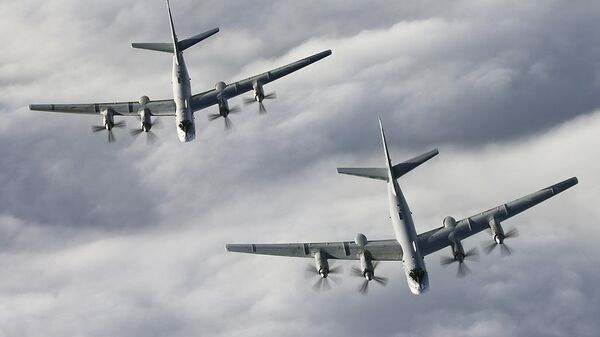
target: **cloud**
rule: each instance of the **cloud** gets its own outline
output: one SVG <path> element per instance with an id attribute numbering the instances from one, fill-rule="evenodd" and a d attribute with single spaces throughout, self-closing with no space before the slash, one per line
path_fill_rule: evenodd
<path id="1" fill-rule="evenodd" d="M 598 103 L 597 5 L 553 1 L 542 5 L 474 1 L 364 4 L 357 2 L 276 2 L 240 3 L 176 1 L 173 6 L 178 32 L 183 37 L 220 25 L 222 32 L 185 53 L 195 92 L 210 88 L 216 80 L 235 81 L 330 47 L 334 55 L 266 88 L 278 92 L 278 99 L 268 103 L 269 114 L 260 117 L 254 105 L 235 118 L 233 131 L 225 134 L 221 125 L 204 121 L 205 110 L 197 114 L 199 139 L 191 144 L 178 143 L 170 120 L 165 117 L 158 144 L 149 147 L 117 130 L 118 143 L 107 146 L 104 134 L 91 134 L 88 128 L 100 118 L 28 112 L 28 103 L 133 100 L 144 94 L 156 99 L 170 97 L 170 57 L 131 49 L 129 43 L 169 39 L 164 4 L 138 1 L 93 3 L 63 0 L 50 2 L 31 1 L 8 3 L 0 28 L 13 34 L 2 39 L 4 51 L 0 57 L 0 152 L 2 156 L 0 212 L 0 336 L 97 336 L 280 335 L 487 336 L 596 335 L 599 295 L 595 287 L 599 212 L 592 206 L 599 194 L 597 152 L 600 118 Z M 581 184 L 505 223 L 506 228 L 519 227 L 522 236 L 511 243 L 516 254 L 503 260 L 495 253 L 470 266 L 474 273 L 464 280 L 454 279 L 455 269 L 437 267 L 442 251 L 428 258 L 432 290 L 417 298 L 409 293 L 399 264 L 385 263 L 377 271 L 391 279 L 387 288 L 373 286 L 366 298 L 356 293 L 359 281 L 348 276 L 330 292 L 317 294 L 302 276 L 307 260 L 226 254 L 223 247 L 226 242 L 269 242 L 351 240 L 359 231 L 374 239 L 392 237 L 383 184 L 336 175 L 336 165 L 380 165 L 382 158 L 376 115 L 384 120 L 393 160 L 400 161 L 436 146 L 442 154 L 400 180 L 421 231 L 436 228 L 446 214 L 461 218 L 575 175 Z M 469 249 L 487 238 L 482 234 L 464 243 Z"/>

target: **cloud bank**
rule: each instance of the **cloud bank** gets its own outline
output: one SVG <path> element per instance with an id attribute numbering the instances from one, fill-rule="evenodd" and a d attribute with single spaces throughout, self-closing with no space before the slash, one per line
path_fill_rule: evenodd
<path id="1" fill-rule="evenodd" d="M 471 1 L 402 3 L 312 2 L 243 3 L 177 1 L 172 4 L 179 36 L 187 36 L 220 25 L 221 33 L 185 53 L 196 93 L 221 80 L 234 81 L 330 47 L 334 55 L 266 88 L 279 94 L 264 117 L 251 106 L 243 109 L 231 133 L 225 133 L 221 124 L 204 122 L 205 110 L 196 114 L 200 136 L 195 143 L 178 144 L 171 121 L 165 118 L 155 147 L 117 132 L 118 142 L 112 146 L 88 130 L 99 118 L 28 112 L 28 103 L 133 100 L 144 94 L 156 99 L 170 97 L 170 59 L 167 55 L 132 50 L 128 43 L 166 40 L 169 36 L 164 3 L 124 2 L 27 1 L 2 5 L 0 27 L 13 35 L 1 37 L 5 49 L 0 57 L 0 148 L 2 168 L 0 176 L 0 336 L 259 336 L 379 335 L 384 336 L 596 336 L 600 303 L 595 262 L 600 256 L 595 240 L 600 214 L 594 205 L 599 196 L 597 136 L 600 125 L 598 106 L 598 5 L 592 3 Z M 409 293 L 399 264 L 384 263 L 378 271 L 391 278 L 387 288 L 373 286 L 367 298 L 356 293 L 359 281 L 346 276 L 331 292 L 314 293 L 302 270 L 312 261 L 225 254 L 224 243 L 350 240 L 359 231 L 374 239 L 392 237 L 383 184 L 336 175 L 335 166 L 381 164 L 382 154 L 377 127 L 378 114 L 385 124 L 393 160 L 400 161 L 437 146 L 442 154 L 400 180 L 420 232 L 439 226 L 444 216 L 464 217 L 576 175 L 581 184 L 509 221 L 505 227 L 519 227 L 521 236 L 513 241 L 514 255 L 503 259 L 497 254 L 483 257 L 466 279 L 455 279 L 455 270 L 438 267 L 439 252 L 428 258 L 432 291 L 418 298 Z M 470 248 L 488 239 L 484 233 L 464 243 Z"/>

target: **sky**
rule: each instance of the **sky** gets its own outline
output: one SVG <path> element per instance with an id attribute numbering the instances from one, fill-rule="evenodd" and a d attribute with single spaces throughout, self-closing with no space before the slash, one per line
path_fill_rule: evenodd
<path id="1" fill-rule="evenodd" d="M 234 128 L 225 132 L 221 120 L 209 123 L 205 116 L 216 108 L 196 112 L 197 140 L 183 144 L 178 141 L 172 118 L 162 118 L 155 145 L 130 136 L 125 128 L 114 131 L 118 142 L 107 145 L 105 133 L 92 134 L 89 126 L 101 123 L 101 118 L 28 111 L 28 104 L 134 101 L 144 94 L 153 99 L 171 98 L 171 58 L 166 54 L 132 49 L 129 43 L 169 41 L 169 27 L 164 1 L 2 1 L 0 17 L 0 195 L 0 336 L 367 336 L 597 336 L 600 329 L 599 259 L 600 211 L 596 204 L 600 196 L 600 94 L 600 3 L 593 1 L 327 1 L 265 1 L 243 2 L 172 0 L 177 35 L 184 38 L 219 26 L 221 32 L 184 52 L 195 93 L 210 89 L 217 81 L 233 82 L 330 48 L 332 56 L 264 87 L 267 93 L 275 91 L 278 99 L 265 102 L 269 113 L 259 116 L 257 105 L 243 106 L 241 97 L 230 100 L 230 106 L 242 105 L 242 113 L 232 117 Z M 420 297 L 410 294 L 400 263 L 382 262 L 376 273 L 390 278 L 386 288 L 373 283 L 366 297 L 356 292 L 362 280 L 349 276 L 352 262 L 331 262 L 344 268 L 340 284 L 325 292 L 315 292 L 303 273 L 310 260 L 226 253 L 224 244 L 353 240 L 358 232 L 372 239 L 394 238 L 388 217 L 386 188 L 382 182 L 337 175 L 337 166 L 381 166 L 383 161 L 377 117 L 384 122 L 392 159 L 396 163 L 437 147 L 441 154 L 399 180 L 420 233 L 440 226 L 445 216 L 466 217 L 576 175 L 580 184 L 502 224 L 505 229 L 518 228 L 521 235 L 509 242 L 515 254 L 502 258 L 497 250 L 468 265 L 472 272 L 464 279 L 456 279 L 456 266 L 440 267 L 439 258 L 450 254 L 449 248 L 426 257 L 431 289 Z M 464 241 L 465 249 L 479 247 L 491 238 L 484 232 Z M 128 128 L 137 127 L 137 120 L 128 119 Z"/>

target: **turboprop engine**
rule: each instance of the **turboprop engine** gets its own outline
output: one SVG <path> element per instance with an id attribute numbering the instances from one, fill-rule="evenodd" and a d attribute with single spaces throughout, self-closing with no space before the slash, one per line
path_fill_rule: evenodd
<path id="1" fill-rule="evenodd" d="M 314 253 L 315 263 L 316 264 L 307 266 L 307 277 L 311 277 L 315 275 L 315 274 L 319 276 L 319 278 L 313 286 L 313 290 L 326 290 L 330 289 L 329 279 L 333 280 L 337 283 L 334 278 L 330 278 L 330 274 L 337 274 L 341 272 L 339 265 L 338 267 L 330 268 L 328 261 L 325 254 L 320 251 Z"/>
<path id="2" fill-rule="evenodd" d="M 217 102 L 219 110 L 218 114 L 214 113 L 208 115 L 209 121 L 213 121 L 219 118 L 224 118 L 225 125 L 225 129 L 229 130 L 232 126 L 232 122 L 229 118 L 229 114 L 236 113 L 240 111 L 239 107 L 234 107 L 230 108 L 224 91 L 227 86 L 223 81 L 215 83 L 215 90 L 217 93 Z"/>
<path id="3" fill-rule="evenodd" d="M 111 143 L 115 141 L 116 139 L 114 136 L 112 129 L 115 127 L 119 128 L 125 126 L 125 121 L 120 121 L 116 123 L 114 121 L 114 114 L 113 110 L 109 109 L 105 109 L 100 112 L 103 117 L 103 125 L 93 125 L 91 128 L 94 133 L 106 130 L 108 131 L 108 142 Z"/>
<path id="4" fill-rule="evenodd" d="M 380 284 L 385 286 L 387 283 L 387 278 L 380 276 L 376 276 L 374 272 L 379 262 L 373 262 L 371 254 L 367 249 L 368 241 L 365 235 L 361 233 L 358 233 L 355 239 L 355 242 L 359 249 L 358 258 L 359 256 L 360 269 L 354 266 L 352 269 L 352 275 L 365 279 L 359 288 L 359 292 L 365 294 L 368 292 L 368 286 L 371 281 L 375 281 Z"/>
<path id="5" fill-rule="evenodd" d="M 158 124 L 159 120 L 157 118 L 152 122 L 152 117 L 151 110 L 145 105 L 151 101 L 148 96 L 143 96 L 139 99 L 140 107 L 138 113 L 138 117 L 140 121 L 140 129 L 131 129 L 129 133 L 133 136 L 136 136 L 144 132 L 145 132 L 147 136 L 146 140 L 150 143 L 156 139 L 156 135 L 151 131 L 152 127 Z"/>
<path id="6" fill-rule="evenodd" d="M 499 245 L 503 256 L 512 255 L 512 249 L 505 244 L 505 240 L 508 238 L 518 237 L 518 231 L 515 229 L 511 229 L 505 232 L 502 227 L 500 222 L 495 219 L 491 219 L 489 222 L 490 233 L 494 242 L 488 244 L 484 246 L 485 252 L 488 254 L 497 246 Z"/>
<path id="7" fill-rule="evenodd" d="M 456 262 L 458 263 L 457 277 L 462 277 L 466 275 L 470 270 L 465 264 L 465 260 L 478 261 L 479 254 L 476 248 L 473 248 L 466 252 L 465 251 L 461 242 L 455 236 L 454 228 L 456 227 L 456 221 L 452 216 L 448 216 L 443 220 L 444 227 L 452 230 L 448 236 L 448 240 L 450 241 L 450 247 L 452 251 L 452 257 L 443 256 L 439 259 L 442 266 L 446 266 Z"/>
<path id="8" fill-rule="evenodd" d="M 251 104 L 258 102 L 259 104 L 259 114 L 263 114 L 267 112 L 262 100 L 269 99 L 275 99 L 276 97 L 275 91 L 266 95 L 265 96 L 264 89 L 262 83 L 257 81 L 253 85 L 254 98 L 247 98 L 243 100 L 246 105 Z"/>

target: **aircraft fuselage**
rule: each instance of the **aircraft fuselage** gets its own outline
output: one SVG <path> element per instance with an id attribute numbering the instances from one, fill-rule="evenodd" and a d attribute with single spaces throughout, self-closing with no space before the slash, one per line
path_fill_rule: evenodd
<path id="1" fill-rule="evenodd" d="M 177 130 L 178 137 L 181 142 L 188 142 L 195 139 L 195 131 L 194 116 L 190 106 L 191 92 L 191 84 L 188 72 L 181 52 L 176 51 L 174 55 L 173 62 L 172 83 L 174 100 L 176 107 L 175 113 Z"/>
<path id="2" fill-rule="evenodd" d="M 425 291 L 428 287 L 428 276 L 425 265 L 424 259 L 418 248 L 417 234 L 415 228 L 411 212 L 404 196 L 395 178 L 388 181 L 388 193 L 390 216 L 396 239 L 400 245 L 403 251 L 402 260 L 409 287 L 413 294 L 419 294 Z"/>

